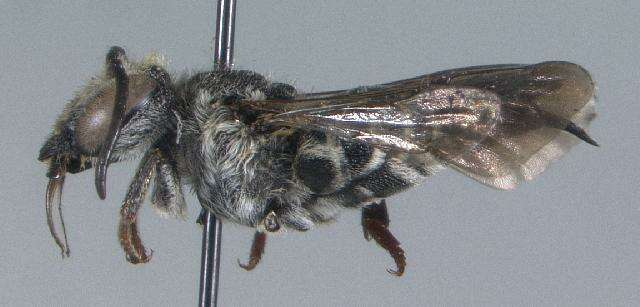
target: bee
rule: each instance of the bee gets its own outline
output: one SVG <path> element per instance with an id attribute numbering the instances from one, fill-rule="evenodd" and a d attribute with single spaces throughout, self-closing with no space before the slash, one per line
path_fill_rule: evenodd
<path id="1" fill-rule="evenodd" d="M 118 236 L 127 260 L 132 263 L 147 263 L 152 255 L 144 246 L 137 230 L 137 214 L 151 185 L 151 204 L 161 216 L 183 217 L 185 213 L 184 187 L 188 186 L 196 195 L 202 207 L 224 220 L 256 229 L 249 261 L 239 266 L 251 271 L 258 263 L 264 251 L 267 234 L 285 229 L 306 231 L 318 224 L 332 222 L 343 209 L 360 209 L 365 240 L 373 240 L 390 254 L 397 267 L 389 273 L 401 276 L 405 270 L 405 255 L 398 241 L 390 231 L 385 199 L 418 184 L 444 168 L 451 168 L 485 185 L 499 189 L 513 189 L 521 182 L 533 179 L 580 140 L 598 146 L 585 130 L 594 117 L 594 84 L 588 72 L 578 65 L 566 62 L 546 62 L 533 65 L 512 64 L 470 67 L 443 71 L 380 85 L 317 93 L 299 93 L 292 85 L 272 82 L 256 72 L 244 70 L 219 70 L 199 72 L 172 79 L 161 56 L 152 54 L 139 61 L 130 61 L 121 47 L 112 47 L 107 54 L 103 72 L 89 81 L 66 106 L 41 149 L 38 159 L 48 165 L 45 207 L 51 235 L 65 257 L 70 255 L 60 207 L 65 176 L 94 168 L 97 195 L 104 200 L 108 165 L 124 160 L 142 156 L 121 207 Z"/>

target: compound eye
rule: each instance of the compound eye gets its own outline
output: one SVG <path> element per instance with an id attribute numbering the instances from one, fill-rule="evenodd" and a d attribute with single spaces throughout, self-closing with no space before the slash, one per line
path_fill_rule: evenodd
<path id="1" fill-rule="evenodd" d="M 85 104 L 85 110 L 76 122 L 75 130 L 76 134 L 76 141 L 79 148 L 87 154 L 93 156 L 97 155 L 103 145 L 108 137 L 115 101 L 116 89 L 115 85 L 112 81 L 107 87 L 97 90 L 94 95 L 90 95 L 93 99 Z M 135 76 L 130 76 L 129 87 L 129 95 L 126 103 L 125 112 L 126 116 L 123 126 L 139 111 L 144 108 L 157 85 L 155 81 L 147 77 Z"/>

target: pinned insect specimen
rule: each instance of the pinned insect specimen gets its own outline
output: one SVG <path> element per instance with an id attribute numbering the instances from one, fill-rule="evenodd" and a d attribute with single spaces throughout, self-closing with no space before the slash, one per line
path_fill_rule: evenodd
<path id="1" fill-rule="evenodd" d="M 185 214 L 182 186 L 190 186 L 203 207 L 224 220 L 255 228 L 257 232 L 246 269 L 254 269 L 263 254 L 267 234 L 284 228 L 306 232 L 316 224 L 331 222 L 344 209 L 361 209 L 365 239 L 372 239 L 391 254 L 397 266 L 391 273 L 401 275 L 405 268 L 405 256 L 399 242 L 390 232 L 385 198 L 414 186 L 443 168 L 450 168 L 491 187 L 507 190 L 535 177 L 580 140 L 597 145 L 584 129 L 594 117 L 594 84 L 588 72 L 577 65 L 565 62 L 548 62 L 532 65 L 491 65 L 449 70 L 375 86 L 318 93 L 299 93 L 290 85 L 272 82 L 254 72 L 242 70 L 200 72 L 173 80 L 158 55 L 150 55 L 139 62 L 127 60 L 123 48 L 113 47 L 107 54 L 104 72 L 91 80 L 68 104 L 40 152 L 39 160 L 49 164 L 46 206 L 50 230 L 63 255 L 69 255 L 67 239 L 60 239 L 56 231 L 65 227 L 62 218 L 54 219 L 54 206 L 60 206 L 65 175 L 95 168 L 95 184 L 100 198 L 105 198 L 107 172 L 109 164 L 142 155 L 142 159 L 122 205 L 119 235 L 127 260 L 133 263 L 146 263 L 151 256 L 142 243 L 137 230 L 137 213 L 151 184 L 151 204 L 161 215 L 179 217 Z"/>

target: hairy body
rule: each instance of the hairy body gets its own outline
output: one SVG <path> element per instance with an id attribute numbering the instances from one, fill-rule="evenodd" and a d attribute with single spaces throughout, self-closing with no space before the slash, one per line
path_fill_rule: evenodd
<path id="1" fill-rule="evenodd" d="M 145 198 L 148 187 L 152 186 L 152 206 L 163 216 L 183 217 L 186 206 L 181 188 L 186 185 L 196 194 L 202 206 L 218 217 L 257 229 L 248 269 L 253 268 L 261 257 L 266 238 L 264 233 L 287 228 L 306 232 L 316 224 L 332 221 L 343 208 L 362 208 L 362 222 L 365 238 L 372 238 L 392 255 L 398 267 L 394 274 L 401 275 L 404 270 L 404 253 L 388 228 L 389 221 L 384 198 L 416 185 L 429 175 L 448 167 L 493 188 L 511 189 L 541 173 L 549 163 L 566 153 L 579 139 L 597 146 L 584 129 L 595 116 L 593 109 L 594 85 L 588 73 L 577 65 L 565 62 L 548 62 L 532 65 L 493 65 L 450 70 L 370 87 L 320 93 L 300 94 L 290 85 L 275 83 L 252 71 L 219 71 L 201 72 L 172 81 L 160 57 L 151 55 L 140 62 L 128 62 L 121 47 L 113 47 L 108 54 L 104 72 L 91 80 L 65 108 L 40 152 L 39 159 L 49 165 L 46 207 L 50 231 L 65 256 L 69 254 L 68 243 L 58 237 L 56 229 L 64 228 L 61 215 L 56 224 L 52 208 L 55 202 L 59 207 L 65 175 L 95 167 L 98 196 L 105 198 L 107 165 L 142 154 L 142 158 L 122 205 L 119 238 L 128 260 L 133 263 L 147 262 L 150 258 L 139 237 L 137 229 L 137 213 Z"/>
<path id="2" fill-rule="evenodd" d="M 247 71 L 201 73 L 178 83 L 176 89 L 182 125 L 176 148 L 178 166 L 181 175 L 193 188 L 202 204 L 219 216 L 254 228 L 269 212 L 274 211 L 285 226 L 298 230 L 308 230 L 315 224 L 333 220 L 342 207 L 357 208 L 376 199 L 385 197 L 416 184 L 423 178 L 440 168 L 440 164 L 428 155 L 392 154 L 357 140 L 346 140 L 320 131 L 284 128 L 264 133 L 257 132 L 255 127 L 241 119 L 232 106 L 225 105 L 225 97 L 237 96 L 253 99 L 294 98 L 267 96 L 273 92 L 279 92 L 263 76 Z M 274 84 L 278 87 L 287 87 L 282 84 Z"/>

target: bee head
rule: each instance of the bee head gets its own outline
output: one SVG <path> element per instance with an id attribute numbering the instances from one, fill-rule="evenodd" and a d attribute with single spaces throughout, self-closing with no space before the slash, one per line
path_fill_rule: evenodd
<path id="1" fill-rule="evenodd" d="M 96 168 L 96 185 L 100 198 L 104 198 L 106 194 L 105 182 L 106 174 L 109 163 L 119 161 L 135 155 L 149 148 L 160 138 L 169 132 L 175 121 L 173 115 L 174 101 L 169 74 L 163 68 L 164 64 L 161 57 L 154 54 L 146 57 L 140 62 L 129 62 L 122 47 L 112 47 L 107 54 L 104 70 L 101 74 L 91 79 L 75 96 L 67 105 L 55 124 L 52 133 L 41 149 L 38 159 L 49 164 L 47 176 L 51 179 L 59 178 L 67 172 L 76 173 L 92 167 Z"/>
<path id="2" fill-rule="evenodd" d="M 122 47 L 112 47 L 107 54 L 104 72 L 100 75 L 91 79 L 67 105 L 54 126 L 53 132 L 40 150 L 38 160 L 50 163 L 47 177 L 56 178 L 67 172 L 76 173 L 89 168 L 93 165 L 96 169 L 96 185 L 100 198 L 104 198 L 106 193 L 104 184 L 109 163 L 119 161 L 145 150 L 161 137 L 166 134 L 174 123 L 172 113 L 174 101 L 169 74 L 163 68 L 164 64 L 162 58 L 157 55 L 150 55 L 140 62 L 128 62 Z"/>
<path id="3" fill-rule="evenodd" d="M 104 71 L 98 76 L 91 79 L 75 96 L 67 105 L 55 124 L 52 132 L 39 153 L 38 160 L 48 164 L 48 181 L 45 204 L 50 231 L 64 256 L 69 254 L 68 244 L 57 237 L 52 207 L 55 202 L 60 207 L 63 184 L 66 172 L 75 173 L 95 167 L 95 182 L 98 194 L 101 199 L 106 198 L 106 175 L 109 164 L 135 155 L 150 148 L 161 138 L 169 135 L 175 125 L 173 114 L 175 100 L 172 91 L 170 77 L 163 67 L 163 59 L 157 55 L 148 56 L 140 62 L 128 62 L 123 49 L 119 47 L 112 47 L 107 54 Z M 64 234 L 64 224 L 60 215 L 58 227 L 62 227 Z"/>

